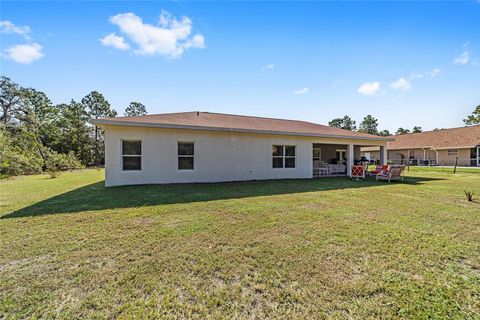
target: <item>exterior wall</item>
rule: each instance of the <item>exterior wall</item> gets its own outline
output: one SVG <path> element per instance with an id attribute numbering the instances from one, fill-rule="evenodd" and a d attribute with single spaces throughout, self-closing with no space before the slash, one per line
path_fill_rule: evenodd
<path id="1" fill-rule="evenodd" d="M 378 141 L 316 138 L 308 137 L 229 132 L 168 129 L 139 127 L 106 126 L 105 131 L 106 165 L 106 186 L 141 184 L 209 182 L 296 178 L 311 178 L 313 174 L 312 147 L 313 143 L 334 143 L 338 144 L 353 143 L 367 145 L 386 144 L 382 141 Z M 142 140 L 142 171 L 122 171 L 121 142 L 122 140 Z M 272 145 L 296 145 L 296 168 L 272 168 Z M 177 142 L 194 142 L 194 170 L 178 170 Z"/>
<path id="2" fill-rule="evenodd" d="M 434 150 L 426 149 L 425 150 L 421 149 L 405 149 L 403 150 L 389 150 L 388 153 L 388 160 L 398 161 L 401 160 L 409 160 L 411 156 L 415 159 L 422 160 L 424 160 L 424 156 L 426 161 L 427 160 L 436 160 L 436 154 Z"/>
<path id="3" fill-rule="evenodd" d="M 416 159 L 418 159 L 423 160 L 425 155 L 425 161 L 426 160 L 435 160 L 436 158 L 436 154 L 434 150 L 428 149 L 425 150 L 425 154 L 423 149 L 411 149 L 410 154 Z M 408 155 L 408 151 L 409 150 L 403 150 L 407 152 L 406 154 Z M 408 160 L 409 156 L 407 156 L 406 160 L 407 158 Z M 395 152 L 398 152 L 396 149 Z M 393 149 L 392 152 L 394 152 Z"/>
<path id="4" fill-rule="evenodd" d="M 453 166 L 455 162 L 456 157 L 458 156 L 458 166 L 476 166 L 476 148 L 450 148 L 453 149 L 458 150 L 458 155 L 448 155 L 448 150 L 446 149 L 437 150 L 438 154 L 438 165 Z M 406 149 L 404 150 L 388 150 L 388 160 L 408 160 L 411 154 L 415 159 L 424 160 L 424 149 L 412 149 L 408 150 Z M 380 159 L 379 151 L 372 150 L 374 151 L 363 151 L 361 155 L 369 156 L 369 159 L 376 160 Z M 437 160 L 437 153 L 433 150 L 429 149 L 425 151 L 425 160 Z"/>
<path id="5" fill-rule="evenodd" d="M 390 150 L 392 151 L 388 151 L 388 160 L 408 160 L 409 158 L 409 151 L 407 150 Z M 422 152 L 422 160 L 423 158 L 423 150 Z"/>
<path id="6" fill-rule="evenodd" d="M 355 145 L 354 148 L 354 159 L 360 159 L 361 155 L 361 146 Z"/>
<path id="7" fill-rule="evenodd" d="M 380 160 L 380 151 L 372 151 L 374 152 L 370 152 L 370 160 Z"/>
<path id="8" fill-rule="evenodd" d="M 408 160 L 411 154 L 415 159 L 424 160 L 424 149 L 411 149 L 409 155 L 409 150 L 391 150 L 388 152 L 389 156 L 389 160 Z M 438 165 L 442 165 L 451 166 L 455 164 L 456 155 L 448 156 L 448 150 L 441 149 L 443 150 L 437 150 L 438 154 Z M 458 149 L 458 166 L 470 166 L 471 164 L 470 160 L 471 156 L 471 149 L 466 148 L 462 149 Z M 437 160 L 437 153 L 433 150 L 429 149 L 425 151 L 425 160 Z"/>
<path id="9" fill-rule="evenodd" d="M 470 166 L 471 164 L 470 160 L 471 156 L 471 149 L 465 149 L 455 149 L 458 150 L 458 155 L 451 155 L 449 157 L 448 153 L 448 150 L 438 150 L 438 161 L 440 165 L 442 165 L 451 166 L 455 164 L 455 160 L 457 156 L 458 156 L 458 166 Z"/>

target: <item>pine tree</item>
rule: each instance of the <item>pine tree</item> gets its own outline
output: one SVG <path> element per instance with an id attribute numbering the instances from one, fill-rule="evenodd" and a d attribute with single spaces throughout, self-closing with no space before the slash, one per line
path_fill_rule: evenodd
<path id="1" fill-rule="evenodd" d="M 360 124 L 359 128 L 359 132 L 362 132 L 377 135 L 378 133 L 378 120 L 372 116 L 371 115 L 367 115 Z"/>
<path id="2" fill-rule="evenodd" d="M 347 115 L 346 115 L 342 118 L 336 118 L 329 122 L 329 126 L 334 127 L 335 127 L 347 130 L 354 131 L 356 130 L 356 122 L 353 120 Z"/>
<path id="3" fill-rule="evenodd" d="M 131 102 L 127 108 L 125 110 L 124 115 L 127 116 L 139 116 L 147 114 L 147 112 L 146 107 L 142 104 L 138 102 Z"/>
<path id="4" fill-rule="evenodd" d="M 86 108 L 90 119 L 95 119 L 109 117 L 114 117 L 118 114 L 115 110 L 111 109 L 109 102 L 106 100 L 102 94 L 96 91 L 93 91 L 82 99 L 81 104 Z M 104 153 L 103 131 L 99 127 L 95 125 L 95 142 L 94 146 L 95 158 L 95 165 L 98 167 L 100 163 L 100 153 Z"/>
<path id="5" fill-rule="evenodd" d="M 475 125 L 480 124 L 480 105 L 478 105 L 472 113 L 472 114 L 467 117 L 467 118 L 463 120 L 466 125 Z"/>

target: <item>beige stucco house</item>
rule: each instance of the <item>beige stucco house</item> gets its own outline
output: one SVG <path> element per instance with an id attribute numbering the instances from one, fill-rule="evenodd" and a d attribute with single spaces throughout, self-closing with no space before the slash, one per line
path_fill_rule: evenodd
<path id="1" fill-rule="evenodd" d="M 424 164 L 433 164 L 449 166 L 454 165 L 456 160 L 459 166 L 480 166 L 480 125 L 446 129 L 394 136 L 395 140 L 387 143 L 389 161 L 399 163 Z M 378 147 L 366 147 L 362 149 L 362 155 L 370 159 L 379 159 L 379 151 Z"/>
<path id="2" fill-rule="evenodd" d="M 387 152 L 386 147 L 391 138 L 380 137 L 302 121 L 265 118 L 202 112 L 178 113 L 99 119 L 92 122 L 104 128 L 105 132 L 105 162 L 106 172 L 105 185 L 110 186 L 141 184 L 208 182 L 296 178 L 310 178 L 318 176 L 349 175 L 354 159 L 359 159 L 361 147 L 378 147 L 380 159 L 385 163 Z"/>

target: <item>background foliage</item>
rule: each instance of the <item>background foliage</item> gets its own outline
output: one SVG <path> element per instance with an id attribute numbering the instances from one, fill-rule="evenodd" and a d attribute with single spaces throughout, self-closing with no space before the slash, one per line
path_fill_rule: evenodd
<path id="1" fill-rule="evenodd" d="M 105 117 L 116 117 L 117 113 L 101 93 L 93 91 L 86 96 L 79 102 L 72 100 L 68 103 L 54 105 L 46 94 L 35 89 L 22 87 L 3 75 L 0 79 L 0 176 L 7 176 L 47 172 L 54 178 L 60 171 L 84 167 L 104 165 L 104 139 L 103 130 L 90 124 L 90 120 Z M 134 103 L 137 114 L 146 114 L 146 108 L 139 103 Z M 131 103 L 127 109 L 132 107 Z"/>

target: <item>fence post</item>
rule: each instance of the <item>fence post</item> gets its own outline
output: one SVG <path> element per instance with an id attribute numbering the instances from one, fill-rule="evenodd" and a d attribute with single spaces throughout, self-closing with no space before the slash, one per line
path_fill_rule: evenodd
<path id="1" fill-rule="evenodd" d="M 455 160 L 454 170 L 453 172 L 455 175 L 457 166 L 458 160 L 458 155 Z"/>

